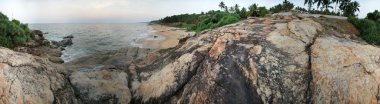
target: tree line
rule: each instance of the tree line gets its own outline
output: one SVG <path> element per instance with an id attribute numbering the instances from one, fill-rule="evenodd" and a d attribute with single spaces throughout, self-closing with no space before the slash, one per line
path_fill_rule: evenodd
<path id="1" fill-rule="evenodd" d="M 360 4 L 356 1 L 346 0 L 305 0 L 304 3 L 304 4 L 308 6 L 308 11 L 311 13 L 327 14 L 331 15 L 346 16 L 346 17 L 353 16 L 357 16 L 355 13 L 359 11 Z M 313 5 L 314 6 L 318 7 L 315 9 L 313 8 L 312 10 Z"/>
<path id="2" fill-rule="evenodd" d="M 305 0 L 305 4 L 309 7 L 307 9 L 300 7 L 295 7 L 295 5 L 287 0 L 284 0 L 283 2 L 268 9 L 264 6 L 259 6 L 258 4 L 254 3 L 248 7 L 242 7 L 237 4 L 231 6 L 227 6 L 223 1 L 218 4 L 221 10 L 211 10 L 207 12 L 202 12 L 198 14 L 184 14 L 169 16 L 156 21 L 152 21 L 152 23 L 157 23 L 177 27 L 186 28 L 190 31 L 198 31 L 196 32 L 202 31 L 206 29 L 211 29 L 222 26 L 228 24 L 234 23 L 242 19 L 246 19 L 248 17 L 263 17 L 270 13 L 286 12 L 291 10 L 295 10 L 307 12 L 314 14 L 322 14 L 344 16 L 356 16 L 355 13 L 359 11 L 360 4 L 356 1 L 346 0 Z"/>
<path id="3" fill-rule="evenodd" d="M 197 13 L 189 14 L 183 14 L 170 16 L 160 19 L 156 21 L 152 21 L 151 23 L 154 23 L 166 25 L 177 27 L 186 28 L 190 31 L 194 31 L 199 32 L 207 29 L 211 29 L 223 26 L 229 24 L 237 22 L 248 17 L 263 17 L 270 13 L 271 12 L 280 12 L 280 11 L 293 9 L 294 5 L 286 0 L 285 0 L 286 2 L 275 7 L 268 9 L 264 6 L 259 6 L 259 5 L 255 3 L 246 8 L 247 7 L 241 7 L 240 5 L 236 4 L 232 6 L 227 6 L 223 1 L 218 4 L 220 8 L 220 10 L 211 10 L 207 12 L 203 12 L 196 14 Z"/>

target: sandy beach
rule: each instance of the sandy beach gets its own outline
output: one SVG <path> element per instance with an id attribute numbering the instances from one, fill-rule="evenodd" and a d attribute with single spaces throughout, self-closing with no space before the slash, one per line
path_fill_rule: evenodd
<path id="1" fill-rule="evenodd" d="M 138 41 L 137 43 L 142 45 L 142 47 L 149 48 L 163 49 L 170 48 L 174 47 L 178 45 L 179 41 L 178 39 L 183 35 L 187 35 L 188 34 L 185 29 L 178 28 L 161 25 L 153 24 L 155 25 L 150 25 L 153 30 L 155 31 L 150 37 L 139 40 Z"/>

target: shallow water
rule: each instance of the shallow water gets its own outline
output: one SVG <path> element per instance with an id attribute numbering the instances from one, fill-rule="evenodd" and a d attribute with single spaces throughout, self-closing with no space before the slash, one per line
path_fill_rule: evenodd
<path id="1" fill-rule="evenodd" d="M 61 58 L 66 62 L 73 60 L 77 58 L 93 54 L 99 52 L 107 50 L 115 50 L 126 47 L 131 46 L 141 47 L 141 45 L 137 44 L 135 40 L 148 37 L 155 32 L 149 27 L 147 23 L 124 23 L 122 24 L 30 24 L 29 27 L 34 30 L 40 30 L 47 34 L 43 35 L 49 40 L 53 40 L 58 41 L 62 40 L 64 36 L 72 35 L 74 36 L 73 41 L 73 45 L 66 47 Z"/>

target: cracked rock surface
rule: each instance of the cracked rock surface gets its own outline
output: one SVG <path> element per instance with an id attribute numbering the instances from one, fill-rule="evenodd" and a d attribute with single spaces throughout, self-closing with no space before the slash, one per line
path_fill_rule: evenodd
<path id="1" fill-rule="evenodd" d="M 47 59 L 42 58 L 30 55 L 30 54 L 16 52 L 9 49 L 0 47 L 0 104 L 37 104 L 62 103 L 74 103 L 78 102 L 73 94 L 73 90 L 71 89 L 70 84 L 64 77 L 64 75 L 60 73 L 60 70 L 63 70 L 63 67 L 52 63 Z"/>

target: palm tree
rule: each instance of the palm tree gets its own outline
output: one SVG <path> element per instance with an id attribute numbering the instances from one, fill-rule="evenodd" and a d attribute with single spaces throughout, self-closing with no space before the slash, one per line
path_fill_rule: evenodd
<path id="1" fill-rule="evenodd" d="M 222 10 L 226 7 L 225 3 L 223 1 L 221 2 L 220 2 L 219 6 L 221 9 Z"/>
<path id="2" fill-rule="evenodd" d="M 340 4 L 340 9 L 343 10 L 343 15 L 348 17 L 349 16 L 355 16 L 355 12 L 360 11 L 359 9 L 360 5 L 357 1 L 351 2 L 344 1 L 346 2 L 342 2 L 341 6 Z M 351 0 L 347 0 L 349 1 Z"/>
<path id="3" fill-rule="evenodd" d="M 247 16 L 247 9 L 244 7 L 243 7 L 240 12 L 240 14 L 239 14 L 241 18 L 246 18 Z"/>
<path id="4" fill-rule="evenodd" d="M 328 9 L 333 7 L 329 5 L 332 3 L 330 0 L 322 0 L 322 8 L 324 8 L 324 12 L 326 13 L 330 10 Z"/>
<path id="5" fill-rule="evenodd" d="M 256 3 L 249 6 L 249 11 L 256 11 L 258 9 L 258 5 Z"/>
<path id="6" fill-rule="evenodd" d="M 240 6 L 237 4 L 235 4 L 234 10 L 235 8 L 235 13 L 238 13 L 239 15 L 240 11 Z"/>
<path id="7" fill-rule="evenodd" d="M 341 0 L 332 0 L 332 3 L 335 3 L 335 7 L 334 8 L 336 13 L 337 11 L 337 5 L 343 1 Z"/>
<path id="8" fill-rule="evenodd" d="M 255 3 L 251 5 L 247 8 L 249 9 L 248 15 L 251 16 L 255 16 L 253 17 L 258 16 L 257 9 L 258 11 L 258 5 Z"/>
<path id="9" fill-rule="evenodd" d="M 352 9 L 351 13 L 354 14 L 352 16 L 356 15 L 355 14 L 355 12 L 359 11 L 360 13 L 360 8 L 359 10 L 360 4 L 356 1 L 352 2 L 351 1 L 350 5 Z"/>
<path id="10" fill-rule="evenodd" d="M 342 11 L 343 9 L 342 8 L 347 5 L 349 5 L 347 4 L 351 2 L 351 0 L 342 0 L 340 1 L 341 3 L 339 7 Z"/>
<path id="11" fill-rule="evenodd" d="M 308 11 L 310 11 L 312 6 L 314 3 L 314 1 L 312 0 L 305 0 L 305 4 L 304 2 L 305 5 L 308 4 Z"/>
<path id="12" fill-rule="evenodd" d="M 318 8 L 322 5 L 323 1 L 324 0 L 314 0 L 314 4 L 317 3 L 317 8 Z M 322 8 L 321 9 L 322 11 Z"/>
<path id="13" fill-rule="evenodd" d="M 232 5 L 229 9 L 230 14 L 231 13 L 234 13 L 235 11 L 234 5 L 233 7 Z M 227 6 L 227 8 L 228 8 L 228 7 Z"/>

